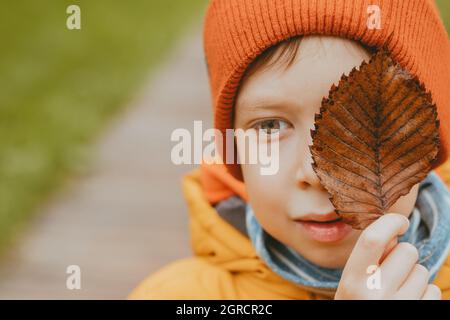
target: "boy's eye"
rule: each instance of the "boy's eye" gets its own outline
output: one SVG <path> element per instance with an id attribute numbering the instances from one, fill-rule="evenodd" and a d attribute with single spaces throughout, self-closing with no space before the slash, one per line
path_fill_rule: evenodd
<path id="1" fill-rule="evenodd" d="M 277 134 L 281 134 L 282 131 L 289 128 L 291 126 L 287 122 L 279 119 L 267 119 L 269 120 L 264 120 L 259 122 L 255 124 L 253 128 L 257 130 L 257 131 L 262 130 L 262 132 L 268 135 Z"/>

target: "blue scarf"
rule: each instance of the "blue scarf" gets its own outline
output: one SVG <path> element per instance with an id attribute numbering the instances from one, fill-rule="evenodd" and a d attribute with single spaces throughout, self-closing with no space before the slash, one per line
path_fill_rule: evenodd
<path id="1" fill-rule="evenodd" d="M 449 254 L 450 246 L 450 197 L 447 187 L 434 172 L 430 172 L 426 179 L 421 182 L 415 207 L 410 217 L 410 226 L 406 233 L 399 238 L 399 242 L 410 242 L 419 250 L 419 263 L 425 266 L 430 271 L 430 283 L 434 278 Z M 254 215 L 252 208 L 247 203 L 246 210 L 246 222 L 247 232 L 259 256 L 275 273 L 292 282 L 301 286 L 328 291 L 336 290 L 342 273 L 342 269 L 333 269 L 321 267 L 312 263 L 287 246 L 277 240 L 264 231 Z"/>

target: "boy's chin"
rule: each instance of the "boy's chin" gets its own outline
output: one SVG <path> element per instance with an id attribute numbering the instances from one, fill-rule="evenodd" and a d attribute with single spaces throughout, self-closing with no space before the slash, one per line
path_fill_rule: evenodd
<path id="1" fill-rule="evenodd" d="M 303 242 L 300 248 L 294 248 L 298 253 L 311 262 L 319 266 L 326 268 L 343 268 L 347 261 L 359 236 L 360 231 L 353 230 L 344 240 L 337 243 L 323 243 L 315 242 L 311 243 L 308 241 L 307 243 Z"/>

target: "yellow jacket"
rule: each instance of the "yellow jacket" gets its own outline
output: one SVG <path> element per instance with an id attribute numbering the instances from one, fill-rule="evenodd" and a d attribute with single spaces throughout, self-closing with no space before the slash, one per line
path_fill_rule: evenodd
<path id="1" fill-rule="evenodd" d="M 195 256 L 173 262 L 145 279 L 129 296 L 130 299 L 315 299 L 324 297 L 308 291 L 282 278 L 269 269 L 257 256 L 250 240 L 220 217 L 217 212 L 206 199 L 200 181 L 200 173 L 198 169 L 183 178 L 183 191 L 188 203 L 190 218 L 191 243 Z M 447 258 L 434 283 L 439 286 L 443 293 L 443 299 L 450 299 L 450 258 Z"/>

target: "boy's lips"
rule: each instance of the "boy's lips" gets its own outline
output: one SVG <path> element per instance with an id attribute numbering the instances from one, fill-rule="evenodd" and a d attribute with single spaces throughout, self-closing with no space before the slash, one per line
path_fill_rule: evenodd
<path id="1" fill-rule="evenodd" d="M 352 229 L 349 225 L 345 224 L 339 216 L 335 212 L 331 212 L 326 214 L 309 214 L 301 217 L 301 219 L 296 219 L 295 221 L 299 226 L 305 234 L 314 240 L 321 242 L 336 242 L 341 240 L 350 233 Z"/>
<path id="2" fill-rule="evenodd" d="M 300 216 L 298 218 L 294 218 L 294 220 L 301 221 L 323 222 L 328 222 L 340 219 L 340 218 L 335 211 L 323 214 L 320 214 L 312 213 Z"/>

